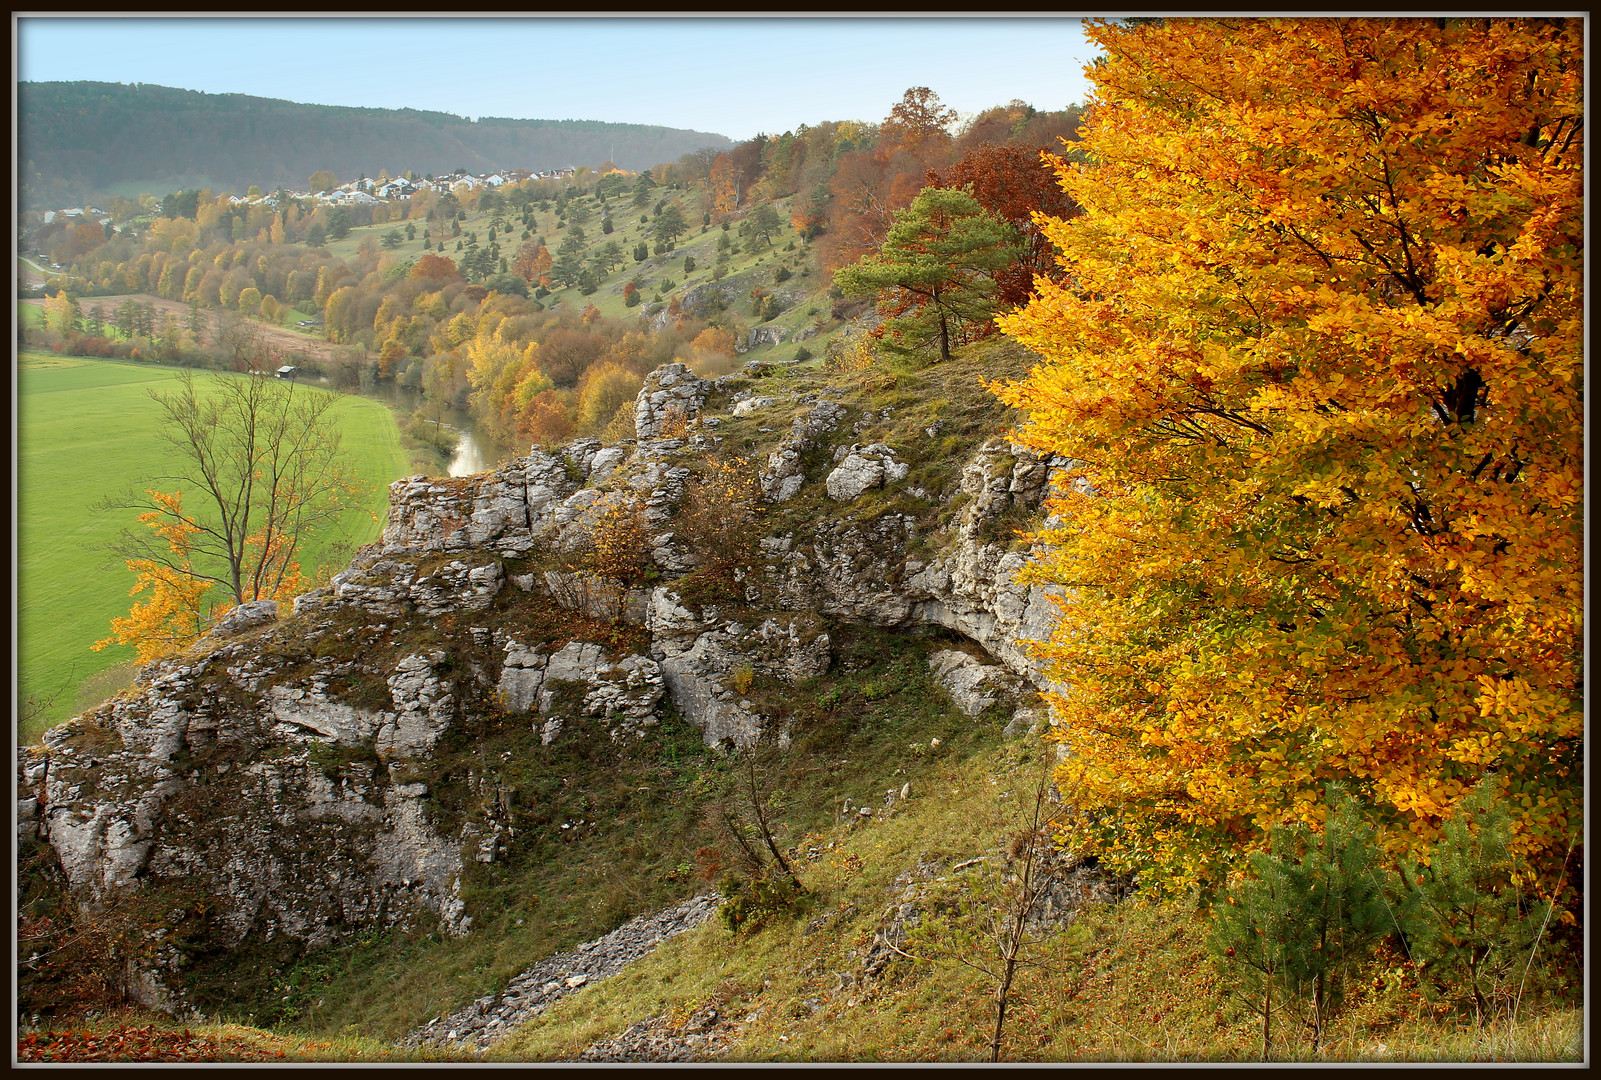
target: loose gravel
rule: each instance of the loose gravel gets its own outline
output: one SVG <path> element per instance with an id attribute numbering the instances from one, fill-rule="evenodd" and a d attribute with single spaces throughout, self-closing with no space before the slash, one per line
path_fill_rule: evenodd
<path id="1" fill-rule="evenodd" d="M 482 1052 L 521 1023 L 538 1016 L 560 998 L 610 976 L 659 947 L 664 942 L 703 923 L 715 909 L 720 897 L 710 892 L 666 910 L 632 919 L 604 936 L 544 959 L 512 979 L 499 994 L 480 998 L 456 1013 L 433 1019 L 402 1040 L 401 1045 Z M 610 1056 L 610 1051 L 601 1048 L 599 1060 L 677 1060 L 672 1058 Z M 621 1045 L 635 1028 L 608 1042 Z M 644 1051 L 644 1030 L 633 1041 Z M 584 1059 L 595 1060 L 586 1050 Z M 707 1048 L 697 1048 L 703 1056 Z"/>

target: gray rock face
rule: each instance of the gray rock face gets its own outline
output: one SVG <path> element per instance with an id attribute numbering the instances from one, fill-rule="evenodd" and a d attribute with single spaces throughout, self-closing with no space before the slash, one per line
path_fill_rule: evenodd
<path id="1" fill-rule="evenodd" d="M 288 742 L 306 744 L 355 746 L 372 739 L 382 721 L 382 714 L 374 714 L 328 698 L 320 687 L 307 688 L 295 686 L 280 685 L 269 688 L 266 695 L 269 715 L 274 722 L 274 734 Z"/>
<path id="2" fill-rule="evenodd" d="M 537 451 L 479 476 L 455 479 L 413 477 L 395 482 L 390 488 L 390 511 L 379 549 L 386 554 L 408 554 L 488 549 L 505 556 L 526 555 L 539 535 L 549 529 L 555 508 L 578 488 L 565 459 Z"/>
<path id="3" fill-rule="evenodd" d="M 741 669 L 751 666 L 736 645 L 743 628 L 719 622 L 714 608 L 696 614 L 683 606 L 675 593 L 664 587 L 653 590 L 647 622 L 653 641 L 653 650 L 667 688 L 683 716 L 701 730 L 706 743 L 715 745 L 726 740 L 738 746 L 750 745 L 762 733 L 762 717 L 729 684 Z"/>
<path id="4" fill-rule="evenodd" d="M 697 416 L 712 385 L 695 375 L 683 363 L 672 363 L 648 375 L 636 401 L 634 415 L 636 434 L 640 440 L 651 439 L 660 436 L 664 422 L 670 414 L 675 412 L 687 420 Z"/>
<path id="5" fill-rule="evenodd" d="M 903 587 L 907 543 L 916 535 L 915 523 L 899 514 L 886 514 L 863 524 L 847 520 L 820 522 L 810 542 L 787 552 L 780 563 L 767 571 L 782 605 L 787 610 L 808 610 L 883 627 L 907 626 L 913 615 L 914 601 Z"/>
<path id="6" fill-rule="evenodd" d="M 1004 699 L 1017 695 L 1023 690 L 1025 681 L 998 665 L 986 664 L 967 653 L 954 650 L 942 650 L 929 655 L 928 663 L 936 679 L 946 690 L 960 709 L 970 717 L 977 717 L 986 709 Z"/>
<path id="7" fill-rule="evenodd" d="M 773 503 L 783 502 L 797 495 L 805 480 L 801 465 L 801 455 L 814 444 L 816 439 L 834 429 L 845 415 L 846 409 L 835 401 L 817 401 L 806 413 L 792 421 L 791 433 L 770 452 L 760 478 L 764 494 Z"/>
<path id="8" fill-rule="evenodd" d="M 1038 512 L 1051 474 L 1067 464 L 1059 459 L 1044 460 L 998 439 L 984 445 L 962 472 L 961 492 L 969 497 L 955 523 L 953 542 L 926 563 L 916 560 L 904 564 L 906 593 L 918 621 L 946 626 L 976 641 L 1013 671 L 1045 686 L 1039 661 L 1028 654 L 1027 642 L 1045 640 L 1054 619 L 1056 589 L 1018 583 L 1017 576 L 1029 559 L 1029 552 L 985 536 L 986 525 L 1011 509 Z"/>
<path id="9" fill-rule="evenodd" d="M 787 335 L 785 328 L 770 326 L 763 326 L 752 329 L 748 334 L 745 344 L 745 352 L 761 345 L 776 345 L 781 343 Z"/>
<path id="10" fill-rule="evenodd" d="M 671 589 L 664 587 L 653 590 L 647 622 L 657 659 L 669 693 L 683 715 L 701 730 L 708 745 L 727 741 L 739 746 L 749 745 L 764 732 L 765 721 L 742 694 L 739 682 L 759 674 L 794 682 L 825 673 L 830 662 L 830 640 L 820 619 L 801 613 L 769 618 L 753 628 L 722 618 L 714 607 L 692 612 Z"/>
<path id="11" fill-rule="evenodd" d="M 236 635 L 246 630 L 274 621 L 278 618 L 278 605 L 276 601 L 268 599 L 255 601 L 239 605 L 231 610 L 208 631 L 209 636 L 219 639 Z"/>
<path id="12" fill-rule="evenodd" d="M 402 658 L 386 681 L 394 707 L 394 713 L 385 713 L 375 736 L 375 748 L 380 754 L 401 758 L 421 756 L 429 752 L 455 718 L 457 699 L 450 684 L 435 671 L 446 662 L 446 654 L 436 649 L 427 655 L 415 654 Z"/>
<path id="13" fill-rule="evenodd" d="M 514 713 L 537 712 L 548 717 L 557 711 L 558 683 L 582 684 L 581 713 L 610 720 L 610 738 L 641 737 L 659 720 L 658 709 L 665 692 L 664 676 L 658 664 L 647 656 L 631 655 L 609 662 L 601 645 L 572 641 L 554 653 L 543 653 L 512 639 L 505 644 L 506 659 L 497 688 L 506 709 Z"/>
<path id="14" fill-rule="evenodd" d="M 187 655 L 147 666 L 136 691 L 48 734 L 43 751 L 20 762 L 19 836 L 47 838 L 81 902 L 173 881 L 191 883 L 214 896 L 227 943 L 255 934 L 284 934 L 320 944 L 343 926 L 403 923 L 426 911 L 455 933 L 470 926 L 459 893 L 463 863 L 500 857 L 498 826 L 440 834 L 428 786 L 413 779 L 454 725 L 494 705 L 524 717 L 548 743 L 580 715 L 602 718 L 612 740 L 634 740 L 656 722 L 668 699 L 712 743 L 749 744 L 772 726 L 746 694 L 754 677 L 800 682 L 830 670 L 831 626 L 840 620 L 893 629 L 939 624 L 962 633 L 998 663 L 953 650 L 936 658 L 938 676 L 968 716 L 1044 684 L 1023 643 L 1046 635 L 1054 611 L 1048 591 L 1017 582 L 1029 552 L 996 524 L 1037 513 L 1052 473 L 1066 462 L 1040 459 L 998 439 L 984 446 L 961 471 L 960 505 L 937 531 L 913 513 L 868 514 L 855 500 L 876 486 L 904 481 L 908 468 L 885 443 L 842 446 L 825 484 L 836 508 L 762 540 L 749 565 L 736 569 L 739 608 L 687 602 L 672 579 L 697 565 L 673 518 L 696 456 L 715 445 L 714 436 L 661 437 L 663 421 L 675 411 L 692 418 L 704 408 L 712 385 L 675 363 L 652 373 L 634 404 L 639 441 L 616 448 L 581 439 L 556 455 L 539 450 L 478 477 L 448 480 L 413 477 L 391 485 L 391 511 L 382 536 L 325 586 L 297 599 L 292 617 L 245 609 Z M 640 507 L 661 581 L 647 590 L 560 568 L 551 559 L 576 549 L 602 513 L 623 504 Z M 800 462 L 846 420 L 846 408 L 825 395 L 801 401 L 802 410 L 761 471 L 762 489 L 774 503 L 793 497 L 807 481 Z M 614 653 L 589 640 L 541 640 L 531 628 L 558 605 L 613 627 L 643 627 L 650 653 Z M 1013 727 L 1039 725 L 1040 716 L 1017 712 Z"/>
<path id="15" fill-rule="evenodd" d="M 191 709 L 166 710 L 145 698 L 116 704 L 126 731 L 142 715 L 159 714 L 167 730 L 149 738 L 107 743 L 104 730 L 77 719 L 48 734 L 49 771 L 43 785 L 43 833 L 55 849 L 70 884 L 91 902 L 149 881 L 176 880 L 203 887 L 216 898 L 215 917 L 228 946 L 255 930 L 289 934 L 315 944 L 331 941 L 334 925 L 373 921 L 404 922 L 419 908 L 431 910 L 455 933 L 467 930 L 459 900 L 460 855 L 427 828 L 419 800 L 391 785 L 358 755 L 329 775 L 327 762 L 363 737 L 370 738 L 384 717 L 330 701 L 317 690 L 273 687 L 256 708 L 239 710 L 237 702 L 200 701 Z M 239 749 L 273 745 L 283 748 L 268 757 L 208 752 L 226 744 Z"/>

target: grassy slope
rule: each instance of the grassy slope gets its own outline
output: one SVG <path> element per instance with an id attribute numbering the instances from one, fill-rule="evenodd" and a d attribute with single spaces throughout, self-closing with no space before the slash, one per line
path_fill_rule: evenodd
<path id="1" fill-rule="evenodd" d="M 884 910 L 901 892 L 894 879 L 928 855 L 952 862 L 994 850 L 1007 834 L 1019 770 L 1035 763 L 1038 749 L 998 743 L 999 716 L 974 723 L 951 711 L 918 673 L 926 641 L 873 640 L 867 666 L 782 695 L 803 736 L 775 782 L 790 810 L 783 839 L 817 855 L 801 871 L 811 894 L 800 913 L 738 938 L 713 921 L 619 975 L 579 993 L 517 1031 L 490 1055 L 508 1060 L 543 1060 L 574 1055 L 591 1042 L 657 1016 L 678 1023 L 708 1004 L 740 1023 L 733 1060 L 980 1060 L 987 1055 L 991 984 L 968 968 L 896 962 L 876 984 L 849 984 Z M 264 954 L 235 969 L 231 998 L 209 1005 L 237 1018 L 252 1013 L 310 1052 L 302 1060 L 366 1060 L 398 1056 L 383 1040 L 494 989 L 537 958 L 603 932 L 629 915 L 707 887 L 696 875 L 695 850 L 710 841 L 699 821 L 701 802 L 728 780 L 723 762 L 702 752 L 682 726 L 667 725 L 638 758 L 599 769 L 520 734 L 466 747 L 442 769 L 492 760 L 511 749 L 516 788 L 535 790 L 549 817 L 587 818 L 593 825 L 558 854 L 475 871 L 468 892 L 479 930 L 461 941 L 376 934 L 280 966 Z M 1026 1060 L 1251 1060 L 1259 1050 L 1259 1019 L 1221 983 L 1203 947 L 1205 922 L 1191 907 L 1090 905 L 1077 927 L 1046 946 L 1043 967 L 1024 968 L 1016 987 L 1006 1056 Z M 1363 971 L 1350 1007 L 1331 1029 L 1324 1060 L 1576 1060 L 1583 1019 L 1557 977 L 1529 996 L 1516 1028 L 1477 1029 L 1459 1009 L 1428 1003 L 1390 957 Z M 851 440 L 919 448 L 910 482 L 935 492 L 955 483 L 953 436 L 999 430 L 993 404 L 973 387 L 973 375 L 1017 374 L 1018 356 L 992 342 L 971 350 L 970 363 L 932 369 L 913 379 L 869 371 L 857 380 L 861 406 L 893 413 Z M 720 227 L 703 232 L 688 198 L 680 205 L 693 227 L 669 257 L 640 266 L 630 259 L 588 298 L 569 288 L 552 299 L 616 316 L 641 315 L 666 277 L 676 293 L 710 279 Z M 728 278 L 771 282 L 781 260 L 796 274 L 780 288 L 815 293 L 774 321 L 793 330 L 819 320 L 809 307 L 827 305 L 817 270 L 804 279 L 788 237 L 732 256 Z M 861 827 L 838 825 L 830 810 L 844 794 L 876 807 L 885 789 L 911 780 L 913 799 L 897 815 Z M 584 227 L 591 248 L 613 238 L 629 255 L 644 231 L 626 197 L 613 201 L 614 233 L 602 236 L 598 210 Z M 784 429 L 787 419 L 758 411 L 720 427 L 734 452 L 755 452 L 763 428 Z M 783 532 L 815 510 L 804 495 L 770 523 Z M 552 213 L 537 215 L 532 231 L 555 249 L 563 236 Z M 621 286 L 637 272 L 646 280 L 643 305 L 624 308 Z M 814 375 L 816 364 L 769 377 L 793 390 Z M 336 251 L 396 226 L 388 223 L 355 232 Z M 490 215 L 473 215 L 462 226 L 485 239 Z M 508 258 L 522 241 L 520 222 L 500 243 Z M 862 499 L 864 512 L 891 508 L 886 495 Z M 743 299 L 735 307 L 748 326 L 759 325 Z M 921 431 L 937 419 L 947 432 L 928 440 Z M 581 767 L 591 774 L 573 787 L 564 782 Z M 401 247 L 402 256 L 421 253 L 420 238 Z M 686 281 L 684 255 L 698 263 Z"/>
<path id="2" fill-rule="evenodd" d="M 900 814 L 865 825 L 839 825 L 808 839 L 824 853 L 802 871 L 812 899 L 799 918 L 775 918 L 754 932 L 736 937 L 714 919 L 615 976 L 574 995 L 522 1026 L 489 1053 L 500 1061 L 573 1058 L 594 1041 L 618 1035 L 635 1023 L 661 1017 L 676 1025 L 708 1006 L 733 1019 L 739 1034 L 724 1061 L 985 1061 L 994 1022 L 993 981 L 961 962 L 893 961 L 876 981 L 855 979 L 883 914 L 905 896 L 897 876 L 931 855 L 948 866 L 981 853 L 1000 863 L 1003 839 L 1026 819 L 1017 810 L 1040 751 L 1025 742 L 950 756 L 939 763 Z M 1003 1061 L 1250 1061 L 1260 1056 L 1260 1016 L 1222 981 L 1204 947 L 1206 920 L 1190 904 L 1156 905 L 1133 899 L 1117 904 L 1088 902 L 1076 924 L 1045 939 L 1017 973 L 1003 1043 Z M 1357 970 L 1348 1006 L 1331 1024 L 1320 1060 L 1577 1060 L 1584 1015 L 1568 1001 L 1527 999 L 1518 1025 L 1477 1028 L 1468 1009 L 1423 1000 L 1414 981 L 1394 977 L 1396 960 L 1388 958 Z M 1275 1058 L 1310 1060 L 1304 1033 L 1282 1015 Z M 964 961 L 994 965 L 994 952 L 956 946 Z"/>
<path id="3" fill-rule="evenodd" d="M 96 654 L 88 647 L 107 634 L 111 617 L 127 613 L 132 575 L 103 546 L 131 522 L 131 513 L 96 513 L 93 505 L 106 496 L 137 489 L 143 478 L 158 470 L 166 448 L 157 431 L 158 410 L 145 391 L 166 386 L 174 374 L 160 367 L 24 353 L 19 359 L 18 545 L 19 549 L 18 660 L 22 696 L 38 700 L 53 698 L 53 704 L 20 737 L 28 741 L 75 711 L 77 686 L 92 675 L 132 659 L 132 648 L 114 646 Z M 342 431 L 352 464 L 372 488 L 364 510 L 351 512 L 342 526 L 343 537 L 328 535 L 304 561 L 305 566 L 342 565 L 349 547 L 375 538 L 387 505 L 387 483 L 407 470 L 407 462 L 392 415 L 379 403 L 351 397 L 343 408 Z"/>
<path id="4" fill-rule="evenodd" d="M 877 981 L 853 981 L 883 913 L 903 895 L 897 878 L 926 858 L 951 866 L 980 854 L 997 860 L 1042 748 L 1000 741 L 1001 709 L 973 721 L 952 709 L 927 676 L 926 651 L 957 644 L 938 631 L 925 636 L 842 629 L 836 635 L 836 666 L 825 678 L 795 688 L 758 679 L 751 696 L 790 725 L 794 743 L 767 782 L 784 807 L 780 840 L 794 847 L 809 894 L 799 911 L 737 938 L 715 920 L 517 1029 L 488 1056 L 508 1060 L 546 1060 L 575 1055 L 592 1042 L 658 1016 L 675 1025 L 709 1004 L 735 1023 L 734 1060 L 982 1060 L 992 1022 L 989 981 L 969 968 L 896 960 Z M 491 720 L 429 762 L 431 786 L 454 806 L 464 771 L 485 772 L 519 793 L 519 852 L 505 863 L 472 868 L 464 892 L 477 929 L 463 940 L 373 932 L 305 957 L 262 949 L 203 973 L 212 993 L 198 996 L 206 1012 L 271 1026 L 270 1040 L 298 1060 L 444 1060 L 456 1055 L 396 1050 L 388 1040 L 497 988 L 533 961 L 707 887 L 703 849 L 719 846 L 702 809 L 731 781 L 726 761 L 706 751 L 688 725 L 669 719 L 644 742 L 621 753 L 576 723 L 548 748 L 528 727 Z M 1204 951 L 1205 923 L 1192 906 L 1157 906 L 1089 904 L 1077 927 L 1049 941 L 1016 983 L 1005 1055 L 1022 1060 L 1251 1060 L 1258 1053 L 1259 1021 L 1244 1000 L 1229 993 Z M 1331 1027 L 1324 1060 L 1575 1060 L 1583 1021 L 1566 972 L 1534 977 L 1516 1027 L 1474 1028 L 1470 1011 L 1427 1001 L 1393 956 L 1360 971 L 1349 1007 Z M 1012 374 L 1027 359 L 1013 345 L 992 341 L 970 348 L 957 363 L 914 372 L 871 371 L 850 375 L 844 402 L 881 419 L 838 438 L 907 447 L 916 483 L 935 491 L 954 485 L 963 447 L 1004 426 L 1002 410 L 976 386 L 975 374 Z M 787 417 L 761 409 L 719 427 L 732 453 L 755 453 L 766 428 L 787 430 Z M 873 807 L 906 782 L 912 798 L 890 816 L 851 826 L 835 820 L 843 796 Z M 815 361 L 753 379 L 763 390 L 811 391 L 826 377 Z M 818 509 L 804 495 L 768 522 L 775 532 L 797 528 Z M 863 498 L 859 513 L 902 507 Z M 937 439 L 922 433 L 936 419 L 945 427 Z M 1289 1044 L 1292 1025 L 1280 1018 L 1280 1041 Z"/>
<path id="5" fill-rule="evenodd" d="M 660 291 L 665 303 L 670 297 L 711 281 L 721 229 L 717 223 L 703 229 L 697 195 L 657 188 L 645 209 L 632 207 L 630 194 L 608 200 L 615 230 L 608 236 L 601 232 L 602 211 L 592 195 L 583 201 L 591 208 L 590 220 L 582 226 L 585 234 L 584 259 L 611 240 L 623 250 L 626 260 L 587 297 L 575 287 L 556 289 L 541 303 L 580 310 L 591 303 L 606 317 L 633 318 L 643 315 Z M 819 295 L 828 289 L 828 277 L 810 266 L 810 251 L 787 229 L 770 244 L 739 238 L 737 220 L 726 235 L 740 249 L 730 255 L 725 281 L 740 283 L 741 298 L 730 307 L 750 328 L 763 324 L 751 311 L 747 297 L 752 284 L 804 297 L 770 323 L 792 333 L 827 316 L 828 301 Z M 670 253 L 636 264 L 631 255 L 641 238 L 655 248 L 641 219 L 662 199 L 677 205 L 690 228 Z M 326 245 L 332 255 L 351 260 L 364 239 L 379 241 L 390 228 L 404 229 L 404 221 L 354 228 L 346 239 Z M 485 247 L 493 214 L 474 212 L 462 222 L 462 237 L 446 236 L 444 255 L 458 261 L 468 252 L 455 246 L 473 231 Z M 541 213 L 535 208 L 530 238 L 543 236 L 553 256 L 572 225 L 558 227 L 554 208 Z M 500 252 L 510 262 L 523 241 L 520 215 L 502 210 L 508 229 L 498 237 Z M 426 251 L 421 242 L 424 222 L 416 222 L 417 238 L 392 250 L 400 258 L 415 258 Z M 637 275 L 642 282 L 640 305 L 630 308 L 623 301 L 623 286 Z M 774 278 L 779 266 L 787 267 L 792 276 L 780 285 Z M 684 273 L 684 257 L 692 257 L 697 269 Z M 821 351 L 820 339 L 805 343 L 814 354 Z M 779 200 L 780 219 L 787 217 L 787 202 Z M 791 354 L 793 346 L 780 345 L 781 355 Z"/>
<path id="6" fill-rule="evenodd" d="M 1044 748 L 1032 741 L 998 742 L 999 715 L 960 719 L 918 678 L 907 679 L 900 694 L 868 704 L 859 693 L 920 650 L 891 657 L 883 639 L 873 641 L 883 660 L 830 683 L 863 736 L 827 755 L 811 744 L 795 757 L 818 767 L 794 769 L 775 783 L 790 811 L 783 831 L 809 893 L 798 910 L 735 936 L 715 918 L 515 1029 L 483 1057 L 500 1062 L 570 1060 L 593 1043 L 653 1019 L 671 1030 L 714 1008 L 733 1037 L 724 1062 L 973 1062 L 987 1060 L 993 1022 L 993 982 L 964 964 L 894 959 L 876 979 L 858 979 L 864 953 L 887 912 L 905 898 L 903 873 L 926 859 L 952 866 L 980 854 L 1001 865 L 1003 843 L 1020 823 Z M 1254 1061 L 1260 1054 L 1260 1016 L 1223 981 L 1205 950 L 1206 920 L 1191 904 L 1155 905 L 1132 898 L 1119 904 L 1087 902 L 1076 924 L 1037 945 L 1012 986 L 1003 1061 Z M 541 903 L 560 867 L 505 883 L 509 905 L 501 918 L 460 942 L 381 936 L 276 970 L 269 1000 L 299 1012 L 265 1029 L 227 1024 L 228 1033 L 272 1044 L 296 1060 L 443 1060 L 474 1057 L 462 1052 L 399 1050 L 389 1041 L 413 1025 L 502 985 L 530 956 L 513 923 Z M 1580 1061 L 1585 1016 L 1571 994 L 1538 963 L 1517 1021 L 1478 1026 L 1464 1004 L 1429 1000 L 1393 955 L 1354 970 L 1347 1004 L 1328 1025 L 1323 1052 L 1312 1059 L 1306 1035 L 1286 1014 L 1277 1017 L 1274 1061 Z M 830 810 L 844 793 L 875 807 L 885 787 L 910 780 L 912 795 L 896 812 L 865 822 L 834 823 Z M 694 803 L 719 770 L 710 758 L 684 764 L 673 779 L 674 803 Z M 824 723 L 813 735 L 836 740 L 844 729 Z M 986 962 L 982 950 L 957 950 L 968 960 Z M 240 1021 L 243 1013 L 223 1005 L 222 1019 Z M 928 738 L 936 731 L 950 736 L 936 749 Z M 972 870 L 944 874 L 952 883 Z M 578 922 L 595 916 L 579 905 Z"/>

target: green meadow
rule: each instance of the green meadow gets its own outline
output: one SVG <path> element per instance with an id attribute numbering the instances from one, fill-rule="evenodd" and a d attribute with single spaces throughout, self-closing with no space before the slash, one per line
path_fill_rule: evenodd
<path id="1" fill-rule="evenodd" d="M 159 408 L 146 391 L 167 389 L 177 374 L 171 368 L 24 352 L 17 360 L 17 661 L 21 740 L 29 741 L 128 682 L 132 672 L 133 648 L 117 645 L 96 653 L 89 647 L 109 634 L 111 617 L 127 614 L 134 575 L 105 546 L 125 528 L 137 524 L 134 511 L 108 512 L 95 509 L 104 498 L 138 490 L 173 451 L 158 432 Z M 387 504 L 387 485 L 410 468 L 393 415 L 381 402 L 350 396 L 339 408 L 343 445 L 351 463 L 370 489 L 365 508 L 348 512 L 338 529 L 317 538 L 302 561 L 307 568 L 342 567 L 353 547 L 377 538 Z"/>

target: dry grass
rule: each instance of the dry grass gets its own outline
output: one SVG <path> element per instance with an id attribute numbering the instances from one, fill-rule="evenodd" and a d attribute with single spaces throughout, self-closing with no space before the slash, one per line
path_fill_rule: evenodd
<path id="1" fill-rule="evenodd" d="M 862 958 L 882 915 L 900 894 L 894 877 L 924 858 L 952 862 L 995 849 L 1011 822 L 1002 794 L 1023 771 L 1030 750 L 1014 745 L 946 763 L 900 813 L 864 826 L 833 826 L 807 839 L 805 846 L 824 850 L 800 872 L 812 896 L 803 913 L 737 938 L 714 920 L 519 1028 L 489 1052 L 498 1061 L 573 1059 L 587 1046 L 656 1016 L 679 1022 L 710 1003 L 730 1020 L 728 1061 L 986 1061 L 993 1018 L 993 983 L 967 968 L 896 960 L 876 979 L 861 979 Z M 1204 948 L 1205 919 L 1193 906 L 1130 901 L 1086 905 L 1075 925 L 1051 938 L 1037 965 L 1023 968 L 1013 988 L 1003 1061 L 1246 1062 L 1260 1058 L 1259 1015 L 1228 989 Z M 1309 1034 L 1281 1014 L 1274 1060 L 1318 1062 L 1577 1061 L 1582 1057 L 1583 1016 L 1570 986 L 1525 1009 L 1518 1022 L 1475 1027 L 1470 1014 L 1426 1000 L 1413 980 L 1393 977 L 1393 958 L 1379 958 L 1353 975 L 1351 1000 L 1325 1029 L 1325 1045 L 1313 1059 Z"/>

